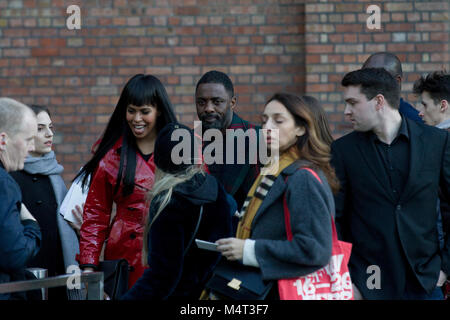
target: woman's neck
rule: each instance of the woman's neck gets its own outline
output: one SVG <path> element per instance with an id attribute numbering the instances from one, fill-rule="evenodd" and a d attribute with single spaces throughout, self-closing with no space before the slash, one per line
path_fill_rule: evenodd
<path id="1" fill-rule="evenodd" d="M 32 157 L 37 158 L 45 156 L 46 154 L 43 153 L 29 152 L 29 155 Z"/>
<path id="2" fill-rule="evenodd" d="M 153 152 L 154 150 L 154 146 L 156 138 L 155 136 L 150 137 L 152 138 L 137 139 L 136 142 L 137 146 L 142 153 L 142 154 L 147 155 Z"/>

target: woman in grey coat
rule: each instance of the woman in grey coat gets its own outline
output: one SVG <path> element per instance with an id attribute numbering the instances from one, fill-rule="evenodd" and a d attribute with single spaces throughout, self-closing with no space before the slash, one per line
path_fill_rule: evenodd
<path id="1" fill-rule="evenodd" d="M 42 106 L 32 105 L 30 107 L 37 116 L 38 132 L 34 139 L 35 145 L 35 150 L 29 153 L 25 160 L 24 169 L 20 171 L 12 172 L 11 175 L 20 186 L 22 193 L 22 201 L 37 220 L 41 228 L 42 236 L 41 248 L 37 255 L 28 263 L 27 267 L 37 267 L 47 269 L 49 277 L 66 274 L 66 270 L 69 266 L 73 268 L 79 266 L 74 257 L 78 251 L 78 240 L 75 232 L 59 212 L 59 207 L 68 191 L 61 176 L 63 168 L 57 161 L 55 155 L 52 150 L 53 134 L 52 130 L 53 126 L 48 109 Z M 48 300 L 77 300 L 82 298 L 80 290 L 68 290 L 64 287 L 58 287 L 48 289 Z M 73 269 L 68 271 L 72 273 Z"/>
<path id="2" fill-rule="evenodd" d="M 334 215 L 334 207 L 333 192 L 338 191 L 338 183 L 334 171 L 330 165 L 330 149 L 329 142 L 323 140 L 325 128 L 308 106 L 306 99 L 288 93 L 279 93 L 270 98 L 262 115 L 263 129 L 267 129 L 265 136 L 268 148 L 274 154 L 272 163 L 266 166 L 251 188 L 240 214 L 240 220 L 235 238 L 218 239 L 218 249 L 228 260 L 241 260 L 243 264 L 260 268 L 264 280 L 275 280 L 302 276 L 312 273 L 327 264 L 331 256 L 332 240 L 331 215 Z M 292 241 L 288 241 L 284 216 L 284 200 L 290 213 L 290 225 L 292 232 Z"/>

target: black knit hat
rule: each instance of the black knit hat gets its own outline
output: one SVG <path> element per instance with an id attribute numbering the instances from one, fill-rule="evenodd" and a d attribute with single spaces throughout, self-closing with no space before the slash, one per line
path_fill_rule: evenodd
<path id="1" fill-rule="evenodd" d="M 169 123 L 160 131 L 155 142 L 154 153 L 154 161 L 157 167 L 163 171 L 169 173 L 177 173 L 186 170 L 192 165 L 198 163 L 198 159 L 200 156 L 200 150 L 198 150 L 197 155 L 195 152 L 194 133 L 192 129 L 180 123 Z M 201 144 L 199 141 L 196 147 L 201 148 Z M 177 148 L 172 156 L 172 151 L 176 146 Z M 173 137 L 172 136 L 175 131 L 177 131 Z M 183 140 L 188 139 L 189 141 Z"/>

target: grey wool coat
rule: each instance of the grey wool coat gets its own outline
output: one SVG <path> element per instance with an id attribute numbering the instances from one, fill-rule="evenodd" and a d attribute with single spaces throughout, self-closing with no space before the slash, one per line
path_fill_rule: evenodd
<path id="1" fill-rule="evenodd" d="M 325 266 L 331 258 L 332 240 L 331 216 L 335 211 L 333 194 L 322 171 L 314 170 L 319 176 L 322 183 L 309 171 L 301 168 L 308 164 L 303 161 L 296 161 L 281 172 L 265 197 L 252 222 L 250 239 L 255 240 L 255 255 L 265 280 L 274 280 L 301 276 L 309 274 Z M 290 214 L 291 229 L 293 237 L 292 241 L 287 240 L 283 206 L 283 198 L 285 194 Z"/>

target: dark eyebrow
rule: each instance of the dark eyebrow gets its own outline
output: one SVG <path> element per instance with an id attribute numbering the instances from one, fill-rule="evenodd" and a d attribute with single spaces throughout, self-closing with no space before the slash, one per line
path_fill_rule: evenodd
<path id="1" fill-rule="evenodd" d="M 225 100 L 225 98 L 218 96 L 208 97 L 204 97 L 204 96 L 202 97 L 198 97 L 195 99 L 200 100 L 213 100 L 218 99 Z"/>
<path id="2" fill-rule="evenodd" d="M 287 114 L 285 113 L 274 113 L 271 115 L 276 116 L 283 116 Z M 264 112 L 263 115 L 263 116 L 267 116 Z"/>

